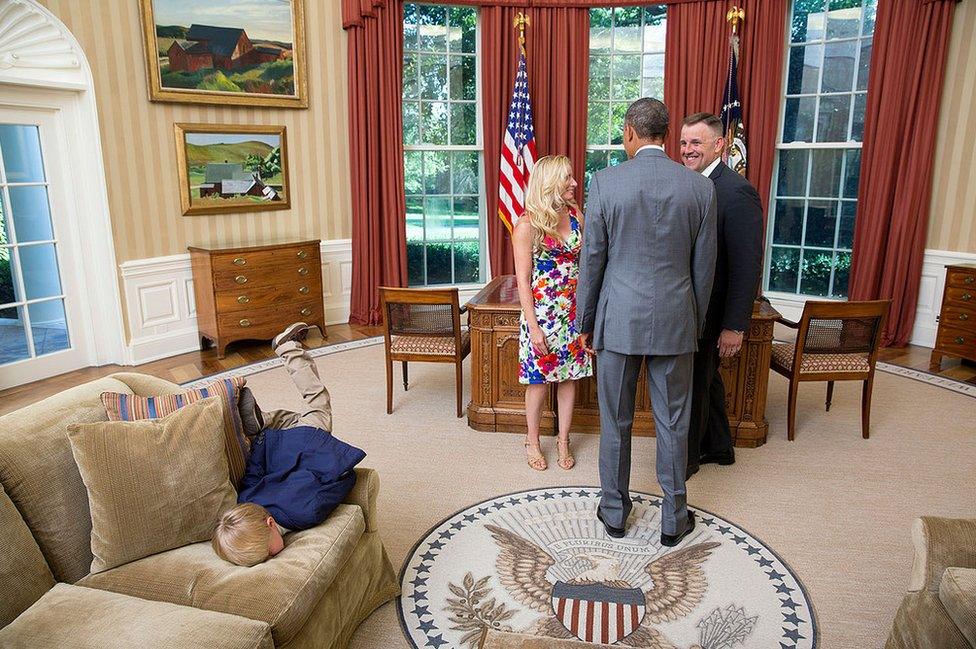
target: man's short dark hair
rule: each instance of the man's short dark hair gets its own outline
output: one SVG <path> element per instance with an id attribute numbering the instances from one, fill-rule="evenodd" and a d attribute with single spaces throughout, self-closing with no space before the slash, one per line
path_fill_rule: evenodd
<path id="1" fill-rule="evenodd" d="M 667 134 L 669 123 L 669 112 L 663 102 L 653 98 L 642 98 L 632 103 L 627 110 L 625 117 L 625 124 L 631 126 L 639 139 L 648 139 L 663 140 Z"/>
<path id="2" fill-rule="evenodd" d="M 700 112 L 687 116 L 682 122 L 683 126 L 695 125 L 701 123 L 706 125 L 713 133 L 717 137 L 724 137 L 724 128 L 722 120 L 713 114 L 705 112 Z"/>

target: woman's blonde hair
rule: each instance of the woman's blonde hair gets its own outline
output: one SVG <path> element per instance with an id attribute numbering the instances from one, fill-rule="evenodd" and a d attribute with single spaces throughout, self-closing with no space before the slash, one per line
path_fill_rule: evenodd
<path id="1" fill-rule="evenodd" d="M 270 554 L 271 530 L 267 523 L 270 513 L 262 506 L 252 503 L 242 503 L 227 511 L 221 518 L 217 525 L 212 540 L 212 546 L 218 556 L 225 560 L 237 565 L 251 567 L 266 560 Z"/>
<path id="2" fill-rule="evenodd" d="M 568 157 L 563 155 L 543 156 L 536 162 L 529 179 L 526 192 L 525 211 L 522 218 L 527 219 L 534 229 L 533 247 L 538 248 L 547 235 L 557 240 L 562 239 L 557 230 L 560 217 L 560 211 L 569 206 L 579 213 L 578 207 L 573 199 L 566 200 L 562 195 L 566 190 L 572 174 L 572 166 Z"/>

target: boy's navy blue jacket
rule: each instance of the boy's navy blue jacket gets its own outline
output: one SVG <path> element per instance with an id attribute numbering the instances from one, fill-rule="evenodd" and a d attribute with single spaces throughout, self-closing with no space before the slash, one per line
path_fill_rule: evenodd
<path id="1" fill-rule="evenodd" d="M 363 451 L 339 440 L 324 430 L 307 426 L 281 430 L 267 428 L 253 445 L 238 495 L 238 503 L 251 502 L 264 506 L 280 525 L 291 530 L 307 529 L 320 523 L 342 502 L 356 484 L 354 468 L 366 455 Z"/>

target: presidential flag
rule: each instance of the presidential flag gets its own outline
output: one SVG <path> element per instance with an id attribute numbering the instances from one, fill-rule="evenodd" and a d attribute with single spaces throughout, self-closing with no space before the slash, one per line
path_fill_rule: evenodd
<path id="1" fill-rule="evenodd" d="M 737 78 L 738 74 L 738 62 L 739 40 L 737 35 L 733 34 L 730 40 L 728 72 L 723 97 L 723 102 L 720 117 L 723 123 L 726 141 L 726 148 L 722 159 L 733 169 L 741 175 L 746 176 L 747 160 L 747 155 L 745 131 L 742 119 L 742 107 L 739 95 Z"/>
<path id="2" fill-rule="evenodd" d="M 526 186 L 537 157 L 524 49 L 520 52 L 511 105 L 501 151 L 498 209 L 499 216 L 510 231 L 524 211 Z"/>

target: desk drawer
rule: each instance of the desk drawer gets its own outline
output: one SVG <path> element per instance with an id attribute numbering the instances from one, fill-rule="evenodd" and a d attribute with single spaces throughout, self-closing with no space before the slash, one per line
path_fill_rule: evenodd
<path id="1" fill-rule="evenodd" d="M 950 327 L 954 327 L 964 329 L 971 332 L 976 330 L 976 303 L 969 302 L 966 306 L 959 306 L 954 303 L 947 302 L 940 316 L 940 323 Z"/>
<path id="2" fill-rule="evenodd" d="M 321 270 L 320 263 L 317 258 L 303 262 L 289 261 L 282 265 L 269 267 L 265 266 L 253 266 L 246 269 L 227 269 L 214 271 L 214 287 L 217 292 L 234 291 L 256 287 L 266 287 L 283 285 L 290 286 L 296 286 L 321 282 Z"/>
<path id="3" fill-rule="evenodd" d="M 300 264 L 312 261 L 319 258 L 319 251 L 315 245 L 304 245 L 254 251 L 242 251 L 235 253 L 212 254 L 212 264 L 214 272 L 225 271 L 245 271 L 260 267 L 279 266 L 293 263 Z"/>
<path id="4" fill-rule="evenodd" d="M 324 320 L 324 308 L 320 297 L 315 299 L 268 307 L 218 315 L 218 328 L 221 336 L 264 338 L 281 330 L 287 325 L 297 321 L 320 322 Z"/>
<path id="5" fill-rule="evenodd" d="M 966 288 L 976 292 L 976 269 L 947 268 L 946 282 L 946 286 Z"/>
<path id="6" fill-rule="evenodd" d="M 312 298 L 322 299 L 322 291 L 321 282 L 316 278 L 310 281 L 293 282 L 287 285 L 271 286 L 251 286 L 245 285 L 230 289 L 225 289 L 216 293 L 216 306 L 218 313 L 226 313 L 240 311 L 255 311 L 264 307 L 273 306 L 286 308 L 293 303 L 308 301 Z"/>
<path id="7" fill-rule="evenodd" d="M 942 352 L 946 352 L 959 357 L 976 360 L 976 334 L 971 330 L 961 329 L 943 324 L 940 324 L 935 345 L 935 349 Z"/>
<path id="8" fill-rule="evenodd" d="M 953 305 L 968 308 L 976 308 L 976 287 L 970 288 L 960 288 L 947 286 L 945 290 L 945 302 L 946 306 Z"/>

